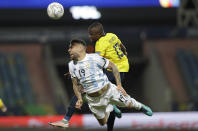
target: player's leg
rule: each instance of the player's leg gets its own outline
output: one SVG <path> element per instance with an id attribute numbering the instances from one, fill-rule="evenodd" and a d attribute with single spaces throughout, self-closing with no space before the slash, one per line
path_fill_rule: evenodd
<path id="1" fill-rule="evenodd" d="M 107 131 L 113 131 L 114 124 L 115 120 L 115 116 L 119 118 L 121 118 L 122 114 L 122 112 L 115 106 L 117 105 L 113 105 L 114 109 L 115 110 L 111 112 L 109 118 L 107 122 Z M 112 72 L 110 71 L 104 70 L 104 71 L 108 78 L 110 82 L 116 84 L 115 78 Z"/>
<path id="2" fill-rule="evenodd" d="M 109 118 L 111 117 L 112 120 L 112 116 L 110 116 L 110 112 L 112 114 L 113 114 L 114 117 L 113 118 L 115 119 L 114 113 L 112 112 L 113 110 L 113 105 L 109 104 L 109 98 L 107 101 L 108 96 L 106 96 L 104 97 L 103 95 L 98 97 L 91 97 L 88 95 L 86 95 L 88 105 L 90 110 L 95 117 L 98 121 L 101 126 L 106 125 L 104 124 L 110 123 L 107 121 L 111 120 Z M 111 128 L 111 131 L 114 129 L 112 128 Z M 114 122 L 114 120 L 112 121 Z M 110 130 L 109 128 L 108 130 Z M 113 127 L 113 124 L 112 125 Z M 107 126 L 108 128 L 108 125 Z"/>
<path id="3" fill-rule="evenodd" d="M 107 122 L 107 117 L 105 115 L 105 117 L 101 119 L 97 118 L 96 114 L 94 114 L 94 115 L 98 121 L 101 126 L 104 126 Z"/>
<path id="4" fill-rule="evenodd" d="M 70 120 L 72 116 L 76 110 L 75 106 L 77 101 L 78 101 L 78 97 L 77 99 L 76 95 L 74 95 L 71 100 L 70 103 L 70 104 L 68 108 L 65 116 L 64 117 L 65 120 L 70 121 Z"/>
<path id="5" fill-rule="evenodd" d="M 113 84 L 110 84 L 110 89 L 112 93 L 111 93 L 113 96 L 111 100 L 111 104 L 116 104 L 117 106 L 131 108 L 135 108 L 137 110 L 141 111 L 145 114 L 149 116 L 153 116 L 151 115 L 153 114 L 151 109 L 147 106 L 135 100 L 135 99 L 128 95 L 129 96 L 124 96 L 118 89 L 117 91 L 117 87 Z"/>
<path id="6" fill-rule="evenodd" d="M 107 105 L 106 108 L 103 108 L 103 106 L 100 110 L 100 107 L 95 107 L 97 108 L 91 107 L 90 109 L 92 113 L 93 113 L 95 117 L 98 121 L 101 126 L 105 126 L 103 125 L 107 124 L 107 127 L 108 127 L 108 123 L 109 119 L 112 119 L 111 116 L 112 118 L 111 114 L 114 115 L 114 112 L 113 114 L 113 109 L 112 105 Z M 108 131 L 110 131 L 108 130 L 113 131 L 113 126 L 112 128 L 108 128 L 107 129 Z M 114 116 L 114 120 L 115 120 L 115 116 Z M 113 122 L 113 124 L 112 127 L 114 124 Z"/>
<path id="7" fill-rule="evenodd" d="M 116 84 L 115 78 L 112 72 L 113 71 L 109 71 L 105 69 L 104 70 L 105 75 L 106 74 L 108 78 L 111 83 Z M 122 117 L 122 113 L 116 106 L 115 104 L 114 107 L 114 111 L 115 115 L 114 116 L 118 117 L 116 118 L 121 118 Z M 125 80 L 124 79 L 124 73 L 120 73 L 121 81 Z M 113 124 L 115 120 L 115 117 L 114 120 L 112 119 L 114 121 L 110 122 L 108 123 L 112 123 Z"/>
<path id="8" fill-rule="evenodd" d="M 114 124 L 115 120 L 115 114 L 114 110 L 110 113 L 107 123 L 107 131 L 113 131 Z"/>
<path id="9" fill-rule="evenodd" d="M 65 128 L 69 127 L 69 122 L 72 116 L 76 110 L 75 106 L 78 99 L 75 95 L 74 95 L 71 100 L 70 103 L 70 104 L 66 113 L 66 114 L 62 120 L 54 122 L 49 122 L 48 124 L 56 127 L 60 127 Z"/>

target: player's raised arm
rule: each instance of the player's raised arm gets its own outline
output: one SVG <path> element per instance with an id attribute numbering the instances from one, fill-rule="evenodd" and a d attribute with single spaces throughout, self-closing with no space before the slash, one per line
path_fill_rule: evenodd
<path id="1" fill-rule="evenodd" d="M 73 88 L 75 94 L 78 99 L 77 103 L 76 104 L 76 108 L 80 109 L 83 103 L 80 90 L 79 89 L 80 87 L 78 85 L 77 78 L 72 78 Z"/>
<path id="2" fill-rule="evenodd" d="M 120 73 L 119 73 L 118 69 L 115 64 L 109 61 L 108 69 L 109 68 L 110 70 L 111 68 L 115 77 L 117 86 L 120 85 L 118 86 L 122 86 L 120 77 Z"/>

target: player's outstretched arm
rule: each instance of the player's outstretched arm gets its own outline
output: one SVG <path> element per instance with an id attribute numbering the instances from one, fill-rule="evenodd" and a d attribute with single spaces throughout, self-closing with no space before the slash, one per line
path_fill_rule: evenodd
<path id="1" fill-rule="evenodd" d="M 113 63 L 109 61 L 109 63 L 108 68 L 111 69 L 112 69 L 116 82 L 117 88 L 119 90 L 125 95 L 127 95 L 126 91 L 124 90 L 121 83 L 120 74 L 116 65 Z"/>
<path id="2" fill-rule="evenodd" d="M 81 92 L 79 90 L 78 81 L 77 83 L 77 78 L 72 78 L 73 88 L 75 94 L 78 99 L 78 101 L 76 103 L 76 108 L 81 109 L 81 107 L 83 103 L 82 97 L 81 96 Z"/>

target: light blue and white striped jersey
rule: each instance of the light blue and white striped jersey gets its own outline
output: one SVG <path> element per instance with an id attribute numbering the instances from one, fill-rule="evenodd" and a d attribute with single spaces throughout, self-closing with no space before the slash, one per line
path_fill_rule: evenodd
<path id="1" fill-rule="evenodd" d="M 107 68 L 109 64 L 109 60 L 106 59 L 102 57 L 97 54 L 93 53 L 94 54 L 86 54 L 85 58 L 83 60 L 79 61 L 75 64 L 74 64 L 73 60 L 69 62 L 69 71 L 71 75 L 71 78 L 76 78 L 80 81 L 79 82 L 83 87 L 85 92 L 87 93 L 91 93 L 96 92 L 100 90 L 106 85 L 110 82 L 109 81 L 106 75 L 106 74 L 103 73 L 103 68 Z"/>

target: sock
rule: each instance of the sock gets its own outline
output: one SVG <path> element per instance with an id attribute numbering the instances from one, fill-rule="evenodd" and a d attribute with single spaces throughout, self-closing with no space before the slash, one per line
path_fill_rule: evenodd
<path id="1" fill-rule="evenodd" d="M 115 120 L 115 115 L 114 111 L 112 111 L 109 116 L 107 123 L 107 131 L 113 131 L 114 124 Z"/>
<path id="2" fill-rule="evenodd" d="M 118 111 L 119 110 L 116 105 L 113 105 L 113 107 L 114 111 Z"/>
<path id="3" fill-rule="evenodd" d="M 134 99 L 135 98 L 131 98 L 132 102 L 132 107 L 138 110 L 140 110 L 142 106 L 142 104 Z"/>
<path id="4" fill-rule="evenodd" d="M 74 95 L 71 100 L 70 103 L 70 104 L 67 111 L 65 116 L 64 117 L 65 120 L 69 121 L 76 110 L 75 106 L 78 99 L 75 95 Z"/>

